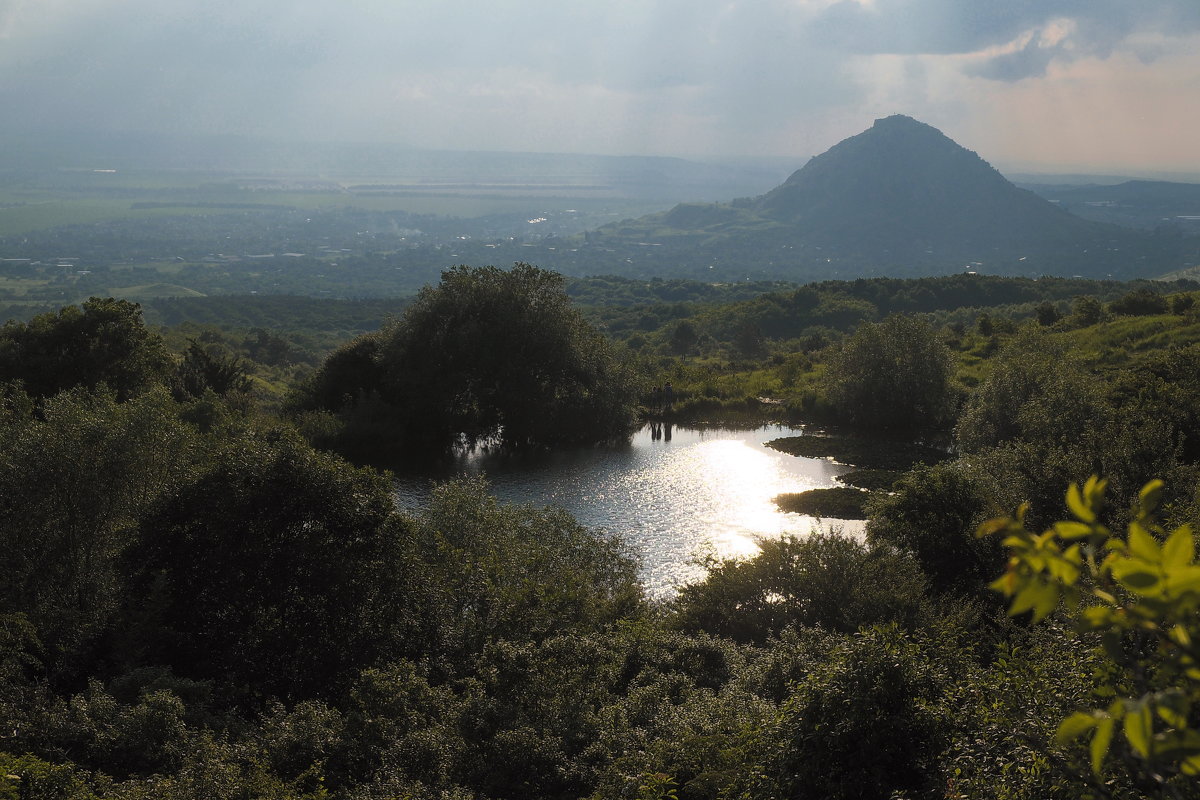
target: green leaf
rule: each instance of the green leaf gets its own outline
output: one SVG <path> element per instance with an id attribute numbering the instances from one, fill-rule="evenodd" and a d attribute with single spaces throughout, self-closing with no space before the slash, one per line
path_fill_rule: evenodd
<path id="1" fill-rule="evenodd" d="M 1048 586 L 1046 591 L 1040 594 L 1038 600 L 1033 609 L 1033 621 L 1038 622 L 1053 612 L 1058 605 L 1060 597 L 1060 593 L 1057 586 Z"/>
<path id="2" fill-rule="evenodd" d="M 1184 525 L 1173 531 L 1162 548 L 1162 562 L 1166 568 L 1189 566 L 1195 557 L 1193 536 L 1190 526 Z"/>
<path id="3" fill-rule="evenodd" d="M 1088 523 L 1093 523 L 1096 519 L 1096 515 L 1085 503 L 1079 489 L 1078 484 L 1072 483 L 1069 488 L 1066 494 L 1066 501 L 1069 508 L 1076 517 L 1083 522 Z"/>
<path id="4" fill-rule="evenodd" d="M 1114 726 L 1114 720 L 1110 717 L 1101 720 L 1097 723 L 1095 734 L 1089 746 L 1092 769 L 1096 776 L 1100 774 L 1102 764 L 1111 742 Z"/>
<path id="5" fill-rule="evenodd" d="M 1064 521 L 1055 523 L 1054 528 L 1055 532 L 1063 539 L 1073 539 L 1084 538 L 1090 536 L 1093 530 L 1092 526 L 1080 522 Z"/>
<path id="6" fill-rule="evenodd" d="M 1080 574 L 1080 569 L 1077 563 L 1068 558 L 1063 558 L 1050 560 L 1047 566 L 1052 576 L 1065 586 L 1074 586 L 1078 579 Z"/>
<path id="7" fill-rule="evenodd" d="M 989 520 L 984 522 L 978 528 L 975 535 L 980 538 L 1009 530 L 1013 525 L 1014 521 L 1010 518 L 1006 518 L 1002 517 Z"/>
<path id="8" fill-rule="evenodd" d="M 1187 729 L 1168 731 L 1155 738 L 1154 754 L 1158 758 L 1170 761 L 1180 761 L 1195 757 L 1200 757 L 1200 734 L 1193 730 Z"/>
<path id="9" fill-rule="evenodd" d="M 1108 483 L 1107 479 L 1102 479 L 1095 475 L 1091 475 L 1085 485 L 1083 491 L 1083 497 L 1089 508 L 1094 511 L 1098 512 L 1103 501 L 1103 496 Z"/>
<path id="10" fill-rule="evenodd" d="M 1036 623 L 1052 612 L 1057 605 L 1059 597 L 1058 587 L 1054 585 L 1040 582 L 1036 582 L 1028 585 L 1017 593 L 1010 608 L 1010 615 L 1016 615 L 1029 610 L 1033 610 L 1033 619 Z"/>
<path id="11" fill-rule="evenodd" d="M 1002 593 L 1006 596 L 1011 596 L 1016 590 L 1017 574 L 1012 571 L 1007 571 L 998 578 L 988 584 L 989 588 L 995 591 Z"/>
<path id="12" fill-rule="evenodd" d="M 1151 596 L 1161 593 L 1160 576 L 1139 563 L 1126 560 L 1113 566 L 1113 575 L 1123 587 L 1139 594 Z"/>
<path id="13" fill-rule="evenodd" d="M 1084 609 L 1082 613 L 1084 620 L 1087 624 L 1088 628 L 1093 630 L 1105 627 L 1112 623 L 1115 618 L 1114 610 L 1100 606 L 1092 606 Z"/>
<path id="14" fill-rule="evenodd" d="M 1192 644 L 1192 638 L 1190 633 L 1184 625 L 1176 625 L 1170 630 L 1169 635 L 1172 640 L 1183 647 L 1190 648 Z"/>
<path id="15" fill-rule="evenodd" d="M 1147 483 L 1140 491 L 1138 501 L 1139 507 L 1144 513 L 1149 514 L 1154 512 L 1157 508 L 1160 502 L 1164 484 L 1161 479 L 1154 479 Z"/>
<path id="16" fill-rule="evenodd" d="M 1157 714 L 1165 723 L 1173 728 L 1186 728 L 1187 724 L 1187 717 L 1186 713 L 1181 713 L 1178 709 L 1167 706 L 1160 705 L 1155 708 Z"/>
<path id="17" fill-rule="evenodd" d="M 1139 707 L 1128 712 L 1123 721 L 1124 733 L 1127 740 L 1136 753 L 1145 758 L 1150 758 L 1152 733 L 1152 719 L 1150 707 L 1144 704 Z"/>
<path id="18" fill-rule="evenodd" d="M 1168 590 L 1175 594 L 1182 594 L 1188 592 L 1200 591 L 1200 566 L 1187 566 L 1174 569 L 1168 571 L 1166 580 Z"/>
<path id="19" fill-rule="evenodd" d="M 1132 521 L 1129 526 L 1128 544 L 1132 554 L 1149 562 L 1158 563 L 1162 561 L 1162 553 L 1157 543 L 1147 530 L 1140 524 Z"/>
<path id="20" fill-rule="evenodd" d="M 1081 737 L 1099 724 L 1100 719 L 1092 714 L 1081 712 L 1075 712 L 1061 722 L 1054 737 L 1057 744 L 1063 745 Z"/>

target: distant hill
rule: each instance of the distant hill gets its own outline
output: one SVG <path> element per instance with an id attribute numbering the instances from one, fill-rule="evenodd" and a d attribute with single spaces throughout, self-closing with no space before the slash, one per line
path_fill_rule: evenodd
<path id="1" fill-rule="evenodd" d="M 872 127 L 816 157 L 767 194 L 720 204 L 683 204 L 665 212 L 606 226 L 588 235 L 578 249 L 575 266 L 584 268 L 601 253 L 640 274 L 693 275 L 809 280 L 878 275 L 909 276 L 942 274 L 966 270 L 1013 275 L 1049 274 L 1125 278 L 1155 275 L 1196 262 L 1200 239 L 1162 236 L 1082 219 L 1030 191 L 1016 187 L 975 153 L 960 146 L 935 128 L 899 114 L 876 121 Z"/>
<path id="2" fill-rule="evenodd" d="M 70 175 L 103 167 L 122 173 L 156 171 L 214 173 L 223 178 L 255 176 L 262 185 L 289 183 L 313 189 L 335 187 L 342 182 L 351 190 L 522 192 L 535 196 L 647 200 L 661 207 L 682 200 L 717 200 L 741 192 L 764 191 L 786 173 L 772 160 L 717 164 L 670 157 L 415 149 L 397 144 L 285 142 L 237 136 L 171 135 L 141 132 L 49 131 L 37 136 L 5 129 L 0 122 L 0 172 L 65 171 Z"/>
<path id="3" fill-rule="evenodd" d="M 1151 230 L 1176 231 L 1185 235 L 1200 234 L 1200 184 L 1153 180 L 1126 180 L 1116 184 L 1065 185 L 1028 182 L 1026 187 L 1074 214 L 1086 219 Z"/>

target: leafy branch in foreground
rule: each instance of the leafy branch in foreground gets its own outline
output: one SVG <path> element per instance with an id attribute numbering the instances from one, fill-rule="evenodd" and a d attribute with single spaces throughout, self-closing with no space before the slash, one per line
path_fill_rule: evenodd
<path id="1" fill-rule="evenodd" d="M 1191 527 L 1184 525 L 1167 532 L 1155 517 L 1164 484 L 1155 479 L 1141 489 L 1124 539 L 1099 521 L 1107 482 L 1094 476 L 1081 488 L 1072 483 L 1065 498 L 1074 519 L 1057 522 L 1040 535 L 1025 529 L 1025 505 L 1014 516 L 984 522 L 977 535 L 1002 534 L 1010 555 L 1006 572 L 990 585 L 1010 599 L 1010 615 L 1029 611 L 1037 622 L 1062 606 L 1077 632 L 1094 634 L 1110 666 L 1098 694 L 1114 698 L 1106 708 L 1071 714 L 1059 726 L 1056 738 L 1061 745 L 1090 735 L 1090 759 L 1093 772 L 1098 775 L 1118 733 L 1122 734 L 1142 776 L 1162 785 L 1174 775 L 1200 776 L 1200 732 L 1195 711 L 1200 708 L 1200 574 Z"/>

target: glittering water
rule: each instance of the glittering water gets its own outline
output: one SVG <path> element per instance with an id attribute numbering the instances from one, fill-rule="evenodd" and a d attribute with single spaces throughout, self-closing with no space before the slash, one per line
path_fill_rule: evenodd
<path id="1" fill-rule="evenodd" d="M 812 530 L 819 522 L 810 517 L 779 511 L 771 499 L 778 494 L 835 486 L 834 477 L 849 468 L 824 460 L 791 456 L 762 446 L 771 439 L 803 433 L 785 426 L 768 426 L 754 430 L 672 429 L 670 439 L 654 436 L 648 426 L 634 436 L 628 445 L 576 449 L 516 457 L 477 453 L 460 458 L 448 473 L 435 477 L 398 477 L 397 492 L 402 505 L 419 506 L 427 495 L 432 481 L 454 474 L 487 475 L 493 491 L 502 501 L 562 506 L 583 524 L 621 535 L 642 559 L 642 576 L 650 592 L 661 595 L 703 573 L 693 560 L 705 551 L 727 556 L 752 554 L 756 549 L 755 537 Z M 822 521 L 821 525 L 859 533 L 862 522 Z"/>

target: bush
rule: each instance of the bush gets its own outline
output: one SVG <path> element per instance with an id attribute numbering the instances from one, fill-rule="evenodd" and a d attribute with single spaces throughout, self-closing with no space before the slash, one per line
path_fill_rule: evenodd
<path id="1" fill-rule="evenodd" d="M 537 641 L 562 633 L 591 631 L 641 613 L 643 597 L 636 566 L 621 540 L 586 529 L 561 509 L 499 504 L 483 480 L 462 480 L 436 487 L 428 508 L 415 519 L 416 536 L 422 547 L 426 583 L 437 593 L 439 618 L 435 628 L 445 647 L 463 654 L 480 652 L 487 642 L 496 640 Z"/>
<path id="2" fill-rule="evenodd" d="M 352 674 L 386 649 L 394 633 L 416 614 L 403 582 L 410 555 L 404 552 L 405 532 L 393 508 L 390 486 L 381 474 L 353 468 L 336 457 L 314 451 L 293 435 L 273 431 L 232 440 L 217 453 L 205 471 L 142 521 L 139 550 L 132 557 L 142 570 L 137 602 L 159 627 L 150 627 L 146 645 L 183 676 L 216 679 L 229 692 L 297 699 L 334 694 Z"/>
<path id="3" fill-rule="evenodd" d="M 1109 304 L 1109 311 L 1115 315 L 1138 316 L 1165 314 L 1169 308 L 1169 302 L 1165 296 L 1146 288 L 1142 288 L 1131 291 Z"/>
<path id="4" fill-rule="evenodd" d="M 92 297 L 79 306 L 66 306 L 59 311 L 38 315 L 27 323 L 11 321 L 0 328 L 0 375 L 21 380 L 31 395 L 38 398 L 47 398 L 61 391 L 78 386 L 96 390 L 103 383 L 123 401 L 163 381 L 169 372 L 171 362 L 161 338 L 144 327 L 140 305 L 128 301 Z"/>
<path id="5" fill-rule="evenodd" d="M 944 666 L 929 658 L 918 644 L 893 626 L 869 629 L 836 645 L 826 662 L 799 681 L 781 709 L 776 723 L 756 736 L 751 750 L 761 755 L 751 773 L 743 796 L 767 798 L 811 797 L 832 800 L 921 796 L 933 796 L 942 787 L 935 760 L 942 749 L 947 714 L 940 702 L 951 682 Z"/>
<path id="6" fill-rule="evenodd" d="M 824 379 L 827 396 L 836 416 L 855 426 L 883 429 L 914 429 L 936 427 L 946 422 L 953 408 L 954 394 L 951 386 L 952 364 L 950 352 L 931 325 L 916 317 L 893 314 L 879 323 L 863 323 L 831 357 Z"/>
<path id="7" fill-rule="evenodd" d="M 912 555 L 928 578 L 932 589 L 943 592 L 952 590 L 969 594 L 979 593 L 988 579 L 1000 568 L 1004 558 L 996 542 L 976 539 L 974 532 L 985 517 L 985 502 L 980 488 L 960 464 L 918 466 L 897 481 L 892 494 L 875 496 L 869 507 L 869 519 L 866 528 L 868 542 L 877 547 L 890 546 Z"/>
<path id="8" fill-rule="evenodd" d="M 682 587 L 675 603 L 675 624 L 687 631 L 702 631 L 744 642 L 763 642 L 790 626 L 819 626 L 829 630 L 851 632 L 865 625 L 896 621 L 910 626 L 916 619 L 926 584 L 911 557 L 882 549 L 872 549 L 848 536 L 818 533 L 803 538 L 788 536 L 760 541 L 761 552 L 752 558 L 712 562 L 705 580 Z"/>

